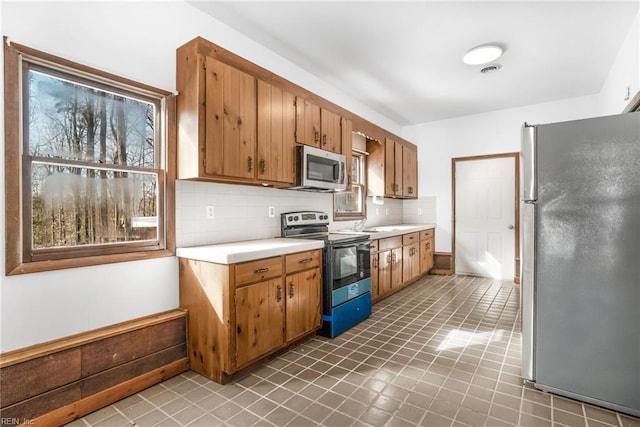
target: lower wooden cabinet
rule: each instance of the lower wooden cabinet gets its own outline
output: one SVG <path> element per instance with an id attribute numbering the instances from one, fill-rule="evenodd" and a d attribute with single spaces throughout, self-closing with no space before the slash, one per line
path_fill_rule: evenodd
<path id="1" fill-rule="evenodd" d="M 319 284 L 321 280 L 320 268 L 314 268 L 302 272 L 287 276 L 285 285 L 286 293 L 286 340 L 289 342 L 306 334 L 310 331 L 317 329 L 321 323 L 321 288 Z"/>
<path id="2" fill-rule="evenodd" d="M 420 275 L 420 251 L 419 243 L 417 242 L 409 245 L 403 246 L 403 281 L 411 281 L 416 278 Z"/>
<path id="3" fill-rule="evenodd" d="M 251 361 L 280 347 L 284 344 L 285 325 L 285 304 L 283 296 L 283 288 L 282 277 L 277 279 L 261 282 L 237 288 L 235 292 L 236 347 L 237 367 L 241 367 Z"/>
<path id="4" fill-rule="evenodd" d="M 420 231 L 420 274 L 426 274 L 433 268 L 434 264 L 434 229 Z"/>
<path id="5" fill-rule="evenodd" d="M 375 302 L 391 294 L 409 284 L 428 272 L 433 266 L 433 229 L 417 232 L 371 241 L 371 262 L 372 300 Z M 422 249 L 427 246 L 430 250 Z"/>
<path id="6" fill-rule="evenodd" d="M 268 356 L 315 332 L 321 325 L 321 250 L 314 250 L 242 263 L 226 265 L 184 258 L 179 258 L 180 274 L 180 307 L 188 309 L 188 350 L 191 369 L 219 383 L 226 383 L 238 372 L 245 371 Z"/>

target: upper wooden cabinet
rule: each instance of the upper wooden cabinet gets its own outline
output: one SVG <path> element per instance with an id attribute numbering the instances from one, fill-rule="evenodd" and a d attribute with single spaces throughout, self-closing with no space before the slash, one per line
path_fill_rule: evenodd
<path id="1" fill-rule="evenodd" d="M 257 91 L 258 108 L 257 115 L 258 120 L 257 127 L 257 166 L 256 175 L 259 180 L 295 184 L 295 119 L 296 115 L 295 106 L 295 97 L 289 93 L 268 83 L 258 80 Z"/>
<path id="2" fill-rule="evenodd" d="M 370 154 L 367 169 L 369 194 L 380 196 L 398 198 L 417 198 L 417 149 L 415 145 L 386 138 L 384 144 L 373 141 L 368 141 L 367 150 Z"/>
<path id="3" fill-rule="evenodd" d="M 255 174 L 256 120 L 256 81 L 254 77 L 249 75 L 212 58 L 205 57 L 205 89 L 204 93 L 206 114 L 204 122 L 205 132 L 205 142 L 204 171 L 205 175 L 244 178 L 253 178 Z"/>
<path id="4" fill-rule="evenodd" d="M 410 198 L 417 197 L 417 147 L 408 144 L 404 144 L 402 151 L 402 196 Z"/>
<path id="5" fill-rule="evenodd" d="M 320 120 L 320 107 L 308 100 L 303 98 L 297 97 L 296 102 L 296 121 L 295 140 L 299 143 L 320 148 L 321 135 L 320 130 L 321 121 Z"/>
<path id="6" fill-rule="evenodd" d="M 179 93 L 177 104 L 178 131 L 178 179 L 200 179 L 225 182 L 285 186 L 295 183 L 295 97 L 291 94 L 210 56 L 198 54 L 193 47 L 186 45 L 178 50 L 177 61 L 177 85 Z"/>
<path id="7" fill-rule="evenodd" d="M 341 116 L 326 109 L 321 108 L 312 102 L 299 96 L 296 100 L 296 141 L 299 143 L 330 151 L 337 153 L 343 153 L 341 129 Z"/>
<path id="8" fill-rule="evenodd" d="M 350 167 L 352 130 L 385 142 L 378 144 L 382 149 L 380 156 L 373 152 L 368 162 L 382 173 L 375 179 L 369 165 L 368 184 L 371 194 L 388 197 L 417 198 L 417 174 L 416 147 L 406 142 L 388 138 L 385 130 L 283 78 L 198 36 L 177 49 L 176 85 L 178 92 L 176 110 L 177 130 L 177 178 L 231 183 L 287 187 L 295 183 L 295 144 L 301 143 L 344 155 Z M 348 187 L 354 180 L 348 167 Z"/>

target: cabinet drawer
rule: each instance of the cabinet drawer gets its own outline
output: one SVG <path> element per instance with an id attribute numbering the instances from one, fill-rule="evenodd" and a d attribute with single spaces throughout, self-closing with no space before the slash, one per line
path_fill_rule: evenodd
<path id="1" fill-rule="evenodd" d="M 413 232 L 415 233 L 406 234 L 402 236 L 402 241 L 403 245 L 408 245 L 419 241 L 419 232 Z"/>
<path id="2" fill-rule="evenodd" d="M 298 271 L 314 267 L 318 267 L 321 262 L 321 254 L 320 250 L 315 250 L 311 251 L 307 251 L 293 254 L 285 256 L 285 269 L 288 274 Z"/>
<path id="3" fill-rule="evenodd" d="M 378 251 L 379 249 L 378 240 L 371 240 L 370 243 L 370 251 L 373 253 Z"/>
<path id="4" fill-rule="evenodd" d="M 434 237 L 434 231 L 433 229 L 429 229 L 427 230 L 420 231 L 420 240 L 426 240 Z"/>
<path id="5" fill-rule="evenodd" d="M 392 237 L 381 239 L 379 241 L 379 251 L 384 251 L 390 249 L 397 248 L 402 246 L 402 236 L 394 236 L 396 237 Z"/>
<path id="6" fill-rule="evenodd" d="M 236 264 L 235 275 L 237 286 L 262 280 L 270 278 L 277 277 L 282 275 L 282 257 L 273 257 Z"/>

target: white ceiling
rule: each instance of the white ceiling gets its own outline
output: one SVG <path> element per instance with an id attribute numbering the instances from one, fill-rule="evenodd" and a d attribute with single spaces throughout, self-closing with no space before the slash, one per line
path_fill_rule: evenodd
<path id="1" fill-rule="evenodd" d="M 342 1 L 232 2 L 195 0 L 191 4 L 232 27 L 403 126 L 447 118 L 596 93 L 600 91 L 615 57 L 638 11 L 638 0 L 621 2 L 605 1 L 533 2 L 529 1 L 469 2 L 440 1 L 418 2 Z M 497 61 L 503 68 L 498 72 L 483 74 L 479 72 L 481 67 L 462 64 L 462 55 L 473 46 L 497 41 L 506 47 L 505 55 Z"/>

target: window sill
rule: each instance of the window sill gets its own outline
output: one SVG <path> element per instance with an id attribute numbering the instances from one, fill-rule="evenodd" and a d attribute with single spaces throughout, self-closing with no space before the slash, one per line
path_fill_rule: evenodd
<path id="1" fill-rule="evenodd" d="M 158 258 L 175 256 L 175 251 L 163 250 L 139 252 L 122 254 L 104 255 L 87 257 L 59 260 L 31 262 L 19 264 L 10 270 L 10 266 L 7 266 L 6 276 L 8 276 L 65 269 L 100 265 L 116 263 L 138 261 Z"/>

